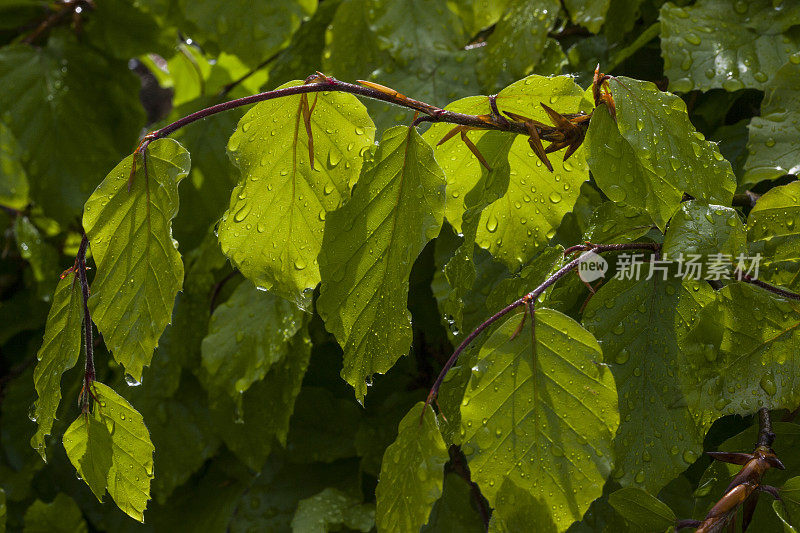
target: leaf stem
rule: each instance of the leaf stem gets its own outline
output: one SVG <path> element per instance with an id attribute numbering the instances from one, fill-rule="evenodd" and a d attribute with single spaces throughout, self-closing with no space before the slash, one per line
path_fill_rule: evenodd
<path id="1" fill-rule="evenodd" d="M 86 275 L 86 254 L 89 242 L 87 235 L 84 232 L 76 258 L 76 273 L 81 285 L 83 304 L 84 317 L 83 321 L 84 327 L 84 337 L 86 357 L 82 391 L 79 397 L 79 400 L 83 414 L 89 411 L 90 404 L 89 399 L 94 397 L 90 388 L 96 377 L 93 352 L 93 330 L 92 321 L 88 305 L 89 295 L 89 286 Z"/>
<path id="2" fill-rule="evenodd" d="M 735 279 L 744 282 L 752 284 L 785 298 L 800 301 L 800 294 L 794 293 L 769 284 L 760 280 L 754 278 L 738 269 L 737 268 L 734 272 Z"/>

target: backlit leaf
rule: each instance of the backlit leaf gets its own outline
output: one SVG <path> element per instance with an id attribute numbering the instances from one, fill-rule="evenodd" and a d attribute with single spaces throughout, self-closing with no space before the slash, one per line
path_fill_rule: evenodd
<path id="1" fill-rule="evenodd" d="M 376 493 L 376 524 L 379 531 L 417 532 L 428 520 L 431 509 L 442 493 L 444 464 L 449 458 L 448 452 L 439 430 L 436 416 L 431 409 L 426 409 L 421 419 L 423 405 L 421 401 L 410 410 L 400 423 L 397 438 L 386 450 L 384 455 Z"/>
<path id="2" fill-rule="evenodd" d="M 38 424 L 38 429 L 31 441 L 31 446 L 46 460 L 45 437 L 50 434 L 61 398 L 61 377 L 64 372 L 75 366 L 81 351 L 81 329 L 83 321 L 83 303 L 80 283 L 75 272 L 71 272 L 58 282 L 53 300 L 53 304 L 47 319 L 43 343 L 37 354 L 38 363 L 34 371 L 34 381 L 36 390 L 39 397 L 36 401 L 34 417 Z"/>
<path id="3" fill-rule="evenodd" d="M 414 262 L 426 243 L 438 234 L 443 221 L 445 178 L 433 155 L 433 151 L 414 129 L 398 126 L 385 133 L 371 167 L 362 174 L 351 199 L 345 206 L 328 217 L 319 261 L 322 280 L 317 310 L 344 350 L 343 378 L 355 389 L 356 398 L 362 403 L 367 391 L 367 382 L 374 374 L 387 372 L 399 357 L 407 354 L 412 341 L 410 315 L 407 309 L 408 279 Z"/>
<path id="4" fill-rule="evenodd" d="M 97 268 L 89 302 L 92 317 L 114 357 L 136 381 L 141 381 L 143 367 L 149 364 L 159 338 L 170 320 L 175 298 L 183 283 L 183 264 L 171 231 L 171 222 L 178 210 L 178 184 L 188 173 L 190 162 L 188 152 L 176 141 L 165 139 L 152 142 L 147 150 L 147 176 L 140 156 L 129 192 L 128 185 L 133 156 L 128 156 L 112 170 L 87 201 L 83 221 Z"/>
<path id="5" fill-rule="evenodd" d="M 619 423 L 615 385 L 611 372 L 598 364 L 602 358 L 600 347 L 592 335 L 567 316 L 549 309 L 536 309 L 534 345 L 529 323 L 516 337 L 511 338 L 519 324 L 520 316 L 512 316 L 488 338 L 482 347 L 461 404 L 462 448 L 468 460 L 472 477 L 491 506 L 497 508 L 505 481 L 509 480 L 537 501 L 532 519 L 541 524 L 554 523 L 560 531 L 583 516 L 591 501 L 600 496 L 605 479 L 611 472 L 613 436 Z"/>
<path id="6" fill-rule="evenodd" d="M 242 179 L 231 195 L 230 206 L 219 225 L 219 238 L 223 251 L 244 275 L 257 286 L 270 289 L 305 306 L 310 303 L 311 291 L 320 280 L 317 258 L 322 245 L 325 222 L 328 215 L 346 201 L 361 168 L 363 152 L 373 143 L 374 127 L 363 105 L 352 95 L 341 93 L 307 95 L 309 106 L 315 105 L 311 118 L 314 153 L 314 169 L 310 168 L 308 142 L 300 95 L 259 103 L 242 118 L 228 145 L 232 158 L 241 171 Z M 302 82 L 290 82 L 281 87 L 299 86 Z"/>
<path id="7" fill-rule="evenodd" d="M 624 486 L 637 485 L 655 494 L 673 477 L 688 467 L 701 454 L 703 433 L 687 409 L 688 395 L 684 388 L 683 375 L 675 369 L 687 367 L 694 362 L 681 349 L 680 343 L 702 307 L 713 299 L 713 290 L 703 281 L 672 279 L 663 282 L 661 273 L 656 272 L 653 279 L 647 280 L 644 273 L 640 279 L 624 280 L 612 279 L 605 283 L 592 298 L 585 310 L 583 324 L 602 342 L 604 363 L 609 366 L 617 384 L 621 423 L 614 442 L 616 461 L 614 476 Z M 692 403 L 688 406 L 699 410 L 699 405 Z"/>
<path id="8" fill-rule="evenodd" d="M 150 440 L 149 433 L 140 414 L 123 398 L 110 388 L 97 381 L 91 386 L 96 399 L 92 413 L 79 416 L 64 434 L 63 441 L 67 455 L 75 468 L 100 501 L 107 490 L 119 508 L 134 519 L 143 522 L 143 514 L 150 496 L 150 483 L 153 478 L 153 456 L 154 448 Z"/>

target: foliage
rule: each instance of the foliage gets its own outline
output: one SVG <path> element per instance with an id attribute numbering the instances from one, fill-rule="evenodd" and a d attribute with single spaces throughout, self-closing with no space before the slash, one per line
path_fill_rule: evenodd
<path id="1" fill-rule="evenodd" d="M 0 284 L 0 531 L 652 531 L 753 521 L 751 531 L 800 531 L 800 429 L 795 418 L 800 406 L 800 143 L 800 7 L 786 1 L 538 0 L 278 0 L 251 2 L 132 0 L 46 2 L 0 1 L 0 223 L 5 230 Z M 589 261 L 605 261 L 604 277 L 585 278 Z M 691 256 L 704 268 L 697 280 L 688 275 Z"/>

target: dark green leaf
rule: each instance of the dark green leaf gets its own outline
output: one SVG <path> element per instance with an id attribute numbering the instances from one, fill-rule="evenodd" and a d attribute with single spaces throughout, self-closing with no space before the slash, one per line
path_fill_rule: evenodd
<path id="1" fill-rule="evenodd" d="M 398 358 L 406 354 L 411 344 L 410 314 L 407 309 L 408 279 L 414 262 L 426 243 L 438 234 L 443 221 L 445 177 L 433 156 L 433 151 L 414 129 L 399 126 L 385 132 L 372 166 L 362 174 L 351 199 L 345 206 L 328 217 L 319 260 L 322 282 L 317 310 L 344 350 L 343 378 L 355 389 L 356 398 L 363 403 L 369 381 L 374 374 L 387 372 Z"/>
<path id="2" fill-rule="evenodd" d="M 447 533 L 451 531 L 458 531 L 462 533 L 484 533 L 483 521 L 474 501 L 474 493 L 471 486 L 460 476 L 453 472 L 445 474 L 442 495 L 432 509 L 428 523 L 420 529 L 420 533 Z"/>
<path id="3" fill-rule="evenodd" d="M 773 188 L 760 198 L 748 217 L 748 238 L 751 242 L 751 254 L 758 253 L 762 255 L 763 263 L 762 267 L 769 276 L 768 280 L 796 291 L 800 290 L 800 182 L 796 181 L 787 185 Z"/>
<path id="4" fill-rule="evenodd" d="M 661 9 L 661 42 L 665 74 L 670 80 L 670 89 L 679 92 L 717 88 L 734 91 L 747 87 L 762 89 L 778 69 L 800 46 L 800 34 L 791 27 L 800 23 L 800 6 L 790 2 L 785 5 L 763 0 L 701 0 L 692 6 L 679 7 L 667 2 Z"/>
<path id="5" fill-rule="evenodd" d="M 23 209 L 29 203 L 29 186 L 27 174 L 23 166 L 21 149 L 11 130 L 0 120 L 0 204 L 14 209 Z"/>
<path id="6" fill-rule="evenodd" d="M 346 399 L 337 398 L 326 389 L 315 387 L 305 387 L 298 396 L 292 417 L 286 447 L 293 461 L 298 462 L 330 462 L 340 459 L 357 456 L 354 435 L 358 429 L 362 411 L 352 398 Z"/>
<path id="7" fill-rule="evenodd" d="M 556 533 L 559 529 L 554 522 L 551 513 L 544 501 L 518 486 L 511 479 L 505 478 L 497 494 L 495 507 L 493 511 L 488 531 L 492 533 L 513 533 L 518 531 L 531 530 L 546 533 Z"/>
<path id="8" fill-rule="evenodd" d="M 676 518 L 671 509 L 661 501 L 642 489 L 634 487 L 626 487 L 612 493 L 609 497 L 609 502 L 613 508 L 631 523 L 642 530 L 653 531 L 663 531 L 675 524 Z"/>
<path id="9" fill-rule="evenodd" d="M 375 519 L 375 511 L 372 505 L 362 503 L 357 499 L 334 488 L 327 488 L 321 492 L 309 498 L 304 499 L 299 502 L 292 522 L 292 530 L 299 533 L 325 533 L 331 530 L 332 526 L 345 526 L 350 529 L 367 533 L 374 527 Z"/>
<path id="10" fill-rule="evenodd" d="M 397 440 L 386 449 L 383 459 L 376 495 L 377 504 L 376 513 L 376 525 L 380 531 L 389 530 L 407 532 L 418 531 L 421 526 L 428 522 L 431 509 L 442 493 L 444 464 L 449 458 L 448 452 L 439 430 L 436 416 L 430 408 L 422 411 L 424 407 L 421 401 L 410 410 L 400 423 Z"/>
<path id="11" fill-rule="evenodd" d="M 680 254 L 708 256 L 714 254 L 721 254 L 729 256 L 728 261 L 734 260 L 746 250 L 746 236 L 744 226 L 735 209 L 716 205 L 706 205 L 695 201 L 682 203 L 679 211 L 673 216 L 665 236 L 662 251 L 664 255 L 674 258 Z"/>
<path id="12" fill-rule="evenodd" d="M 29 178 L 31 199 L 43 207 L 46 214 L 63 222 L 72 222 L 102 175 L 123 155 L 131 150 L 144 119 L 138 101 L 139 82 L 128 70 L 124 62 L 110 60 L 90 49 L 79 45 L 68 35 L 58 33 L 50 38 L 47 46 L 39 49 L 17 43 L 0 49 L 0 109 L 4 110 L 3 121 L 17 140 L 23 155 L 22 162 Z"/>
<path id="13" fill-rule="evenodd" d="M 34 383 L 39 397 L 35 403 L 34 419 L 38 422 L 38 429 L 30 443 L 46 461 L 46 446 L 45 437 L 50 434 L 61 398 L 61 377 L 64 372 L 75 366 L 81 351 L 81 329 L 83 321 L 83 303 L 80 284 L 76 273 L 71 272 L 58 282 L 53 300 L 53 304 L 47 319 L 43 343 L 37 354 L 38 363 L 34 372 Z"/>
<path id="14" fill-rule="evenodd" d="M 787 515 L 789 523 L 796 527 L 800 527 L 800 477 L 793 477 L 784 483 L 780 490 L 780 495 Z"/>
<path id="15" fill-rule="evenodd" d="M 461 404 L 462 448 L 468 459 L 473 481 L 478 484 L 492 507 L 498 507 L 501 488 L 507 478 L 537 501 L 535 521 L 547 525 L 551 520 L 561 530 L 581 517 L 591 502 L 602 493 L 602 487 L 611 470 L 612 439 L 619 422 L 615 386 L 611 373 L 599 364 L 603 354 L 593 336 L 570 318 L 551 309 L 536 309 L 535 346 L 532 342 L 530 324 L 516 337 L 511 338 L 519 324 L 519 316 L 511 317 L 489 337 L 482 347 Z"/>
<path id="16" fill-rule="evenodd" d="M 800 146 L 797 125 L 800 120 L 800 110 L 796 108 L 797 89 L 800 85 L 800 54 L 796 54 L 777 72 L 766 88 L 765 98 L 762 102 L 760 116 L 753 117 L 748 125 L 749 137 L 747 144 L 748 155 L 744 168 L 745 173 L 739 187 L 747 187 L 765 180 L 775 179 L 786 174 L 800 175 Z"/>
<path id="17" fill-rule="evenodd" d="M 246 281 L 239 285 L 228 300 L 216 308 L 210 322 L 208 334 L 202 343 L 202 364 L 205 384 L 212 397 L 227 393 L 237 405 L 237 409 L 241 410 L 243 395 L 255 382 L 262 380 L 272 367 L 285 358 L 292 356 L 288 342 L 304 323 L 304 313 L 291 303 L 273 294 L 258 290 L 250 283 Z"/>
<path id="18" fill-rule="evenodd" d="M 25 512 L 25 526 L 22 533 L 84 533 L 88 530 L 87 525 L 77 504 L 70 497 L 60 492 L 50 504 L 37 499 Z"/>
<path id="19" fill-rule="evenodd" d="M 141 415 L 123 398 L 112 389 L 99 382 L 94 382 L 92 387 L 96 400 L 92 413 L 79 416 L 64 434 L 63 443 L 68 456 L 74 467 L 100 501 L 107 490 L 119 508 L 134 519 L 143 522 L 143 514 L 150 496 L 150 483 L 153 478 L 153 445 Z"/>
<path id="20" fill-rule="evenodd" d="M 310 303 L 311 292 L 320 279 L 317 257 L 321 249 L 326 217 L 346 201 L 361 167 L 363 155 L 373 141 L 374 127 L 363 105 L 352 95 L 341 93 L 307 95 L 309 106 L 315 105 L 311 119 L 314 153 L 314 170 L 309 165 L 308 137 L 305 126 L 300 95 L 260 103 L 244 115 L 227 146 L 243 177 L 231 196 L 230 207 L 223 216 L 219 229 L 220 243 L 224 252 L 247 278 L 257 286 L 266 288 L 306 306 Z M 290 82 L 283 87 L 299 86 L 302 82 Z"/>
<path id="21" fill-rule="evenodd" d="M 129 156 L 112 170 L 87 201 L 83 221 L 97 268 L 89 303 L 93 319 L 114 357 L 136 381 L 140 381 L 143 368 L 149 364 L 158 340 L 171 318 L 175 296 L 182 286 L 184 271 L 177 244 L 172 238 L 171 222 L 178 210 L 178 183 L 188 174 L 190 162 L 188 152 L 176 141 L 164 139 L 151 143 L 147 150 L 147 174 L 140 155 L 129 192 L 128 186 L 133 156 Z"/>
<path id="22" fill-rule="evenodd" d="M 606 16 L 611 0 L 565 0 L 564 4 L 570 15 L 572 22 L 583 26 L 593 33 L 598 33 L 605 20 Z"/>

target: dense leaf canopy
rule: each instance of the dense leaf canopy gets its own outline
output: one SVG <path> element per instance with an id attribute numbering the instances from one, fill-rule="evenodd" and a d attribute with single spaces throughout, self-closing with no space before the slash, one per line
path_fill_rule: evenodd
<path id="1" fill-rule="evenodd" d="M 734 531 L 800 531 L 800 49 L 800 4 L 793 0 L 260 0 L 256 1 L 74 0 L 0 0 L 0 318 L 0 531 L 592 532 L 667 531 L 678 526 L 716 532 L 730 522 Z"/>

